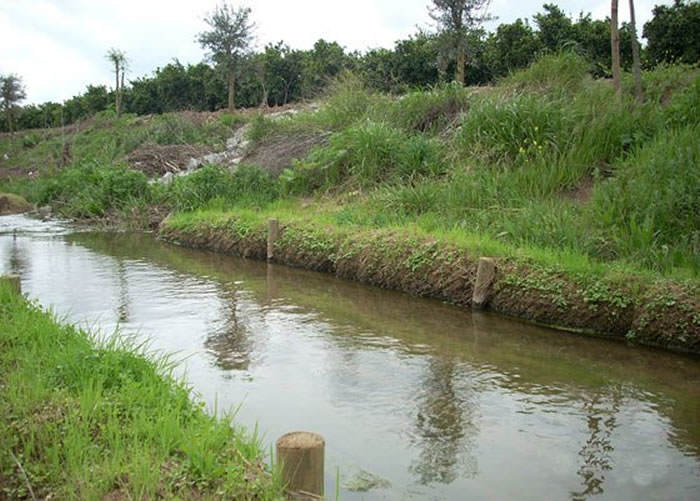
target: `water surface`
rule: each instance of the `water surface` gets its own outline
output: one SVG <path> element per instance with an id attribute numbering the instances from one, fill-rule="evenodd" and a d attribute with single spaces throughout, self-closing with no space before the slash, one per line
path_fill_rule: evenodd
<path id="1" fill-rule="evenodd" d="M 333 494 L 339 471 L 341 499 L 601 499 L 700 499 L 700 363 L 698 359 L 528 326 L 492 315 L 471 313 L 437 302 L 351 283 L 326 275 L 174 247 L 145 235 L 80 232 L 60 223 L 45 223 L 19 216 L 0 217 L 0 272 L 21 274 L 23 291 L 71 321 L 110 333 L 118 326 L 124 333 L 151 340 L 151 348 L 183 360 L 178 368 L 213 412 L 237 409 L 237 420 L 252 429 L 256 425 L 269 444 L 286 431 L 301 429 L 322 433 L 327 441 L 326 490 Z M 391 484 L 361 492 L 349 490 L 353 477 L 363 470 Z"/>

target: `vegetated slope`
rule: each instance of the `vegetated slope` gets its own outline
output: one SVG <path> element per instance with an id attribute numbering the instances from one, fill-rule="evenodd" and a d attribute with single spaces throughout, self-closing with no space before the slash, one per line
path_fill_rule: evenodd
<path id="1" fill-rule="evenodd" d="M 411 241 L 408 235 L 421 235 L 422 242 L 454 243 L 474 256 L 489 254 L 535 265 L 546 274 L 528 279 L 517 287 L 544 288 L 560 272 L 572 273 L 567 283 L 591 281 L 580 297 L 616 300 L 615 283 L 627 283 L 624 294 L 634 296 L 635 286 L 663 281 L 664 292 L 655 295 L 653 287 L 645 289 L 644 299 L 623 298 L 629 311 L 644 303 L 685 304 L 681 330 L 695 337 L 700 330 L 700 314 L 697 303 L 700 262 L 700 130 L 700 80 L 695 66 L 664 66 L 644 74 L 645 102 L 634 101 L 631 76 L 627 75 L 622 95 L 618 97 L 609 81 L 592 79 L 587 60 L 573 53 L 544 56 L 529 68 L 514 74 L 492 87 L 470 88 L 449 85 L 396 97 L 369 92 L 351 75 L 337 81 L 319 108 L 273 118 L 260 114 L 222 115 L 214 121 L 220 130 L 219 147 L 240 123 L 246 123 L 252 147 L 248 162 L 274 158 L 270 165 L 242 165 L 234 172 L 212 165 L 167 185 L 147 183 L 145 175 L 113 167 L 134 148 L 111 149 L 113 143 L 94 143 L 86 132 L 80 137 L 99 151 L 112 151 L 112 156 L 96 161 L 73 155 L 70 166 L 37 181 L 13 181 L 4 191 L 18 191 L 35 202 L 56 204 L 67 215 L 97 218 L 116 211 L 136 222 L 154 206 L 179 213 L 167 220 L 164 231 L 177 238 L 171 230 L 181 230 L 223 250 L 241 250 L 225 236 L 240 238 L 259 230 L 266 216 L 312 228 L 314 235 L 377 231 L 373 238 Z M 324 238 L 300 240 L 293 264 L 323 269 L 339 259 L 328 242 L 326 265 L 301 261 L 322 259 Z M 130 123 L 110 121 L 117 129 L 143 134 L 148 129 L 129 117 Z M 441 252 L 412 256 L 414 272 Z M 515 314 L 541 320 L 535 304 L 525 310 L 505 308 Z M 441 296 L 427 286 L 406 290 Z M 594 278 L 615 277 L 602 288 Z M 559 293 L 541 298 L 541 305 L 556 300 Z M 398 288 L 392 279 L 370 281 Z M 390 261 L 381 272 L 387 277 L 392 273 Z M 153 118 L 157 121 L 180 120 L 177 116 Z M 196 125 L 201 140 L 206 126 Z M 279 154 L 287 144 L 292 154 Z M 565 320 L 564 312 L 549 320 Z"/>

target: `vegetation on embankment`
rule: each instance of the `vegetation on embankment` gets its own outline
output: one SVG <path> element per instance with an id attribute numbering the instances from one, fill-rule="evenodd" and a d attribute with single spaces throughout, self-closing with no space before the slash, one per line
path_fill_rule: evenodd
<path id="1" fill-rule="evenodd" d="M 32 211 L 33 207 L 29 202 L 22 197 L 11 193 L 0 193 L 0 215 L 15 214 Z"/>
<path id="2" fill-rule="evenodd" d="M 170 375 L 170 364 L 144 356 L 143 347 L 136 347 L 115 338 L 104 340 L 71 326 L 61 325 L 56 318 L 14 292 L 4 281 L 0 281 L 0 461 L 0 498 L 16 499 L 281 499 L 281 487 L 263 468 L 263 452 L 256 437 L 232 426 L 228 417 L 218 418 L 210 416 L 192 399 L 190 389 Z"/>
<path id="3" fill-rule="evenodd" d="M 637 343 L 700 354 L 700 285 L 696 282 L 674 282 L 642 273 L 635 275 L 588 262 L 590 266 L 568 267 L 546 253 L 539 255 L 482 237 L 453 232 L 439 234 L 425 232 L 415 225 L 380 228 L 332 225 L 322 217 L 316 218 L 299 207 L 265 211 L 228 211 L 206 210 L 172 216 L 163 223 L 160 234 L 165 239 L 188 246 L 259 259 L 266 258 L 267 218 L 280 218 L 282 230 L 274 249 L 275 262 L 332 273 L 344 278 L 419 295 L 434 297 L 462 306 L 470 305 L 479 255 L 496 256 L 498 266 L 489 301 L 491 310 L 507 315 L 578 332 L 625 339 Z"/>
<path id="4" fill-rule="evenodd" d="M 175 213 L 164 225 L 163 234 L 200 246 L 252 255 L 259 254 L 265 217 L 276 216 L 283 222 L 289 242 L 279 259 L 295 265 L 332 271 L 360 280 L 468 304 L 474 260 L 485 254 L 501 258 L 501 295 L 493 296 L 492 309 L 541 322 L 637 339 L 645 343 L 698 351 L 698 277 L 700 273 L 700 81 L 696 67 L 681 65 L 659 67 L 644 74 L 644 103 L 634 100 L 630 75 L 620 96 L 608 81 L 592 79 L 588 60 L 567 52 L 544 56 L 527 69 L 511 75 L 492 87 L 470 88 L 449 85 L 396 97 L 370 92 L 351 76 L 339 81 L 320 107 L 277 118 L 251 114 L 213 118 L 232 133 L 236 124 L 247 123 L 252 152 L 235 172 L 211 165 L 169 184 L 149 184 L 145 175 L 128 168 L 118 155 L 102 163 L 74 156 L 69 167 L 37 179 L 14 179 L 3 184 L 34 202 L 54 204 L 65 216 L 94 218 L 114 214 L 131 223 L 146 225 L 155 206 L 160 214 Z M 115 151 L 99 134 L 91 140 L 86 130 L 80 140 L 93 145 L 91 151 Z M 129 134 L 139 134 L 138 118 L 128 118 Z M 277 169 L 252 164 L 258 159 L 272 159 Z M 461 265 L 450 268 L 445 260 L 450 255 Z M 124 123 L 111 121 L 119 135 Z M 300 141 L 312 147 L 296 149 Z"/>

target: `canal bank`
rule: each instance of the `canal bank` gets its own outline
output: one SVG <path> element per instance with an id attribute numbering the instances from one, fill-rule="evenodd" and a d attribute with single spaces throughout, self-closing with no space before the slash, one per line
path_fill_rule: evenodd
<path id="1" fill-rule="evenodd" d="M 485 255 L 496 259 L 496 272 L 486 294 L 486 307 L 491 311 L 537 324 L 579 333 L 623 340 L 643 345 L 696 354 L 700 353 L 700 297 L 697 284 L 600 269 L 589 273 L 566 270 L 562 267 L 504 251 L 502 246 L 490 245 L 488 241 L 477 242 L 429 234 L 418 229 L 374 229 L 351 226 L 344 227 L 295 218 L 280 221 L 280 234 L 272 245 L 274 262 L 307 269 L 332 273 L 340 277 L 415 295 L 436 298 L 463 307 L 471 307 L 479 258 Z M 167 218 L 161 225 L 159 235 L 164 239 L 181 245 L 255 259 L 266 259 L 268 255 L 268 220 L 265 213 L 196 211 Z"/>

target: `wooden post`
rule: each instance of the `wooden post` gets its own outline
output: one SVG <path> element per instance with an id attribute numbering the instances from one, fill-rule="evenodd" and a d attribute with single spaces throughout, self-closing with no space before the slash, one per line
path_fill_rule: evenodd
<path id="1" fill-rule="evenodd" d="M 282 480 L 289 494 L 293 497 L 304 499 L 322 498 L 324 491 L 324 455 L 325 441 L 319 434 L 307 432 L 292 432 L 282 436 L 276 443 L 277 460 L 281 467 Z"/>
<path id="2" fill-rule="evenodd" d="M 272 261 L 274 257 L 274 245 L 279 237 L 279 221 L 276 219 L 268 219 L 268 227 L 267 250 L 267 260 Z"/>
<path id="3" fill-rule="evenodd" d="M 21 280 L 19 275 L 13 274 L 5 275 L 1 277 L 1 281 L 8 283 L 11 287 L 18 295 L 22 295 L 21 286 Z"/>
<path id="4" fill-rule="evenodd" d="M 496 267 L 496 263 L 493 258 L 483 257 L 479 259 L 479 261 L 475 283 L 473 291 L 472 306 L 478 309 L 483 309 L 487 301 L 491 285 L 495 277 Z"/>

